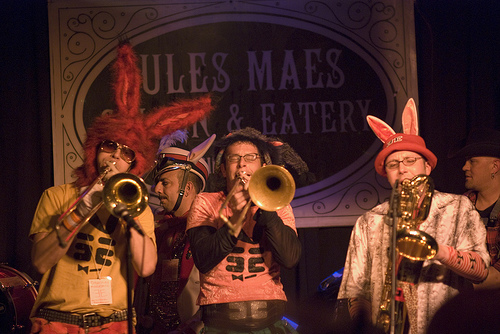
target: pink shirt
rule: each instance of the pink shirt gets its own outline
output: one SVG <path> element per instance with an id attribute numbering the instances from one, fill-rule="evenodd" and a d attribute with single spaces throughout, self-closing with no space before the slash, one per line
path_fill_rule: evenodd
<path id="1" fill-rule="evenodd" d="M 201 305 L 253 300 L 287 300 L 280 279 L 280 266 L 274 260 L 270 250 L 263 249 L 261 244 L 254 244 L 239 240 L 231 253 L 215 267 L 205 274 L 200 273 L 201 291 L 197 301 Z M 202 193 L 198 195 L 192 205 L 187 224 L 187 229 L 199 226 L 211 226 L 217 229 L 221 228 L 224 224 L 223 220 L 219 217 L 219 209 L 226 198 L 222 191 L 215 193 Z M 291 206 L 289 205 L 277 212 L 284 224 L 296 231 L 295 220 Z M 247 214 L 242 230 L 251 238 L 253 234 L 253 229 L 256 223 L 252 218 L 258 208 L 253 205 Z M 226 208 L 224 214 L 229 218 L 232 214 L 231 209 Z"/>

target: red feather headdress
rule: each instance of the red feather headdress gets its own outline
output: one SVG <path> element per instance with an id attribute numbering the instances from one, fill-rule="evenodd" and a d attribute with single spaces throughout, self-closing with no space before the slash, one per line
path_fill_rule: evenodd
<path id="1" fill-rule="evenodd" d="M 118 56 L 112 68 L 114 75 L 114 82 L 113 86 L 116 108 L 112 114 L 102 115 L 96 118 L 91 126 L 87 130 L 87 137 L 83 145 L 84 155 L 84 161 L 82 165 L 74 170 L 75 182 L 78 187 L 89 185 L 98 177 L 99 173 L 96 162 L 97 150 L 101 142 L 106 139 L 115 141 L 128 146 L 136 152 L 136 159 L 133 163 L 130 173 L 141 176 L 153 166 L 160 139 L 164 136 L 177 130 L 185 128 L 206 117 L 213 108 L 210 96 L 206 96 L 196 99 L 181 101 L 168 106 L 159 107 L 146 114 L 140 113 L 140 88 L 142 80 L 140 71 L 137 65 L 137 57 L 129 43 L 121 43 L 118 48 Z"/>

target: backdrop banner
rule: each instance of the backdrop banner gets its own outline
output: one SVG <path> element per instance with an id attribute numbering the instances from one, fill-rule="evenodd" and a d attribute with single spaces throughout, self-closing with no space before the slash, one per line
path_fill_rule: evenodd
<path id="1" fill-rule="evenodd" d="M 367 114 L 379 117 L 398 131 L 401 127 L 401 112 L 410 96 L 418 102 L 413 0 L 390 0 L 375 2 L 369 0 L 303 1 L 232 0 L 228 1 L 180 0 L 124 1 L 75 1 L 51 0 L 48 5 L 49 21 L 52 97 L 54 176 L 56 184 L 71 182 L 73 169 L 82 163 L 81 148 L 87 128 L 95 117 L 113 109 L 113 95 L 110 88 L 110 65 L 115 58 L 117 45 L 125 38 L 130 41 L 139 57 L 143 75 L 142 102 L 143 113 L 147 113 L 156 107 L 211 92 L 217 98 L 216 111 L 208 118 L 189 129 L 189 139 L 183 145 L 190 150 L 213 134 L 220 138 L 233 130 L 249 126 L 288 142 L 304 159 L 317 180 L 315 184 L 299 187 L 292 202 L 298 227 L 340 226 L 353 225 L 357 217 L 386 199 L 390 193 L 389 183 L 375 173 L 373 161 L 382 144 L 366 124 Z M 212 167 L 214 162 L 209 152 L 206 157 Z"/>

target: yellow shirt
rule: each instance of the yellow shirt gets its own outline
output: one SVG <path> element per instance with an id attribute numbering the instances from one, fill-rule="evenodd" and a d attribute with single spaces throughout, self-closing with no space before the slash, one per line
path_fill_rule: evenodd
<path id="1" fill-rule="evenodd" d="M 32 311 L 32 316 L 36 315 L 37 309 L 46 308 L 67 312 L 83 314 L 94 312 L 102 316 L 108 316 L 117 311 L 127 309 L 126 270 L 126 227 L 119 222 L 115 224 L 100 222 L 96 215 L 78 231 L 66 254 L 59 260 L 57 264 L 44 274 L 40 283 L 39 292 Z M 71 184 L 65 184 L 47 189 L 43 194 L 40 200 L 31 226 L 30 237 L 37 233 L 49 232 L 53 230 L 59 216 L 75 201 L 79 194 L 77 189 Z M 103 305 L 90 305 L 89 280 L 111 278 L 112 303 Z M 153 215 L 149 206 L 138 218 L 145 234 L 155 242 Z"/>

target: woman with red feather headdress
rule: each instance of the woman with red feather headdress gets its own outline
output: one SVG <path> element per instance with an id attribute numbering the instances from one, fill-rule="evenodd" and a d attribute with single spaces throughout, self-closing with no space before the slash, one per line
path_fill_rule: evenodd
<path id="1" fill-rule="evenodd" d="M 126 333 L 128 328 L 126 263 L 128 242 L 133 267 L 139 276 L 148 276 L 153 273 L 157 260 L 153 215 L 148 206 L 134 221 L 138 229 L 131 229 L 127 234 L 127 226 L 102 206 L 93 214 L 94 209 L 102 200 L 103 184 L 116 174 L 126 172 L 140 176 L 152 168 L 160 139 L 164 136 L 191 125 L 207 116 L 212 109 L 210 96 L 205 96 L 198 99 L 184 101 L 165 107 L 161 107 L 144 114 L 140 112 L 140 95 L 141 75 L 137 65 L 137 58 L 129 43 L 121 43 L 118 48 L 118 57 L 113 65 L 115 102 L 116 106 L 114 113 L 98 116 L 88 130 L 83 147 L 84 155 L 83 164 L 74 171 L 75 182 L 49 188 L 43 194 L 39 202 L 30 231 L 30 238 L 33 242 L 32 263 L 43 276 L 32 312 L 32 333 L 82 333 L 86 332 L 113 333 Z"/>

